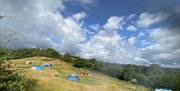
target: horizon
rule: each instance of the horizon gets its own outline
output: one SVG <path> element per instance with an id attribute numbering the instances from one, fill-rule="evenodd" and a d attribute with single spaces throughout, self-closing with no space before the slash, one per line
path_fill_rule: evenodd
<path id="1" fill-rule="evenodd" d="M 59 52 L 64 53 L 69 53 L 75 56 L 79 56 L 83 58 L 93 58 L 104 62 L 120 64 L 129 64 L 144 65 L 157 64 L 163 67 L 180 68 L 180 4 L 180 0 L 134 0 L 120 0 L 122 1 L 112 0 L 110 1 L 104 0 L 39 0 L 0 0 L 0 47 L 4 47 L 13 49 L 26 48 L 52 48 Z"/>

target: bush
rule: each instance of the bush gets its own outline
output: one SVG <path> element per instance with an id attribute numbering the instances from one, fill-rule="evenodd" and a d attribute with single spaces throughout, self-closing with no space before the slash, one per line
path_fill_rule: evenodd
<path id="1" fill-rule="evenodd" d="M 138 83 L 136 79 L 132 79 L 130 82 L 134 84 L 137 84 Z"/>
<path id="2" fill-rule="evenodd" d="M 74 67 L 83 68 L 81 67 L 87 68 L 91 70 L 92 70 L 92 67 L 93 69 L 95 65 L 95 61 L 92 59 L 85 59 L 78 57 L 77 56 L 74 60 L 73 65 Z"/>
<path id="3" fill-rule="evenodd" d="M 74 63 L 76 59 L 71 56 L 71 55 L 67 53 L 68 54 L 66 54 L 61 58 L 62 60 L 67 62 Z"/>
<path id="4" fill-rule="evenodd" d="M 82 61 L 78 61 L 74 63 L 73 66 L 76 67 L 80 68 L 84 67 L 84 64 L 86 64 Z"/>
<path id="5" fill-rule="evenodd" d="M 44 56 L 48 57 L 57 58 L 59 54 L 58 55 L 58 51 L 57 53 L 54 49 L 51 48 L 49 48 L 45 50 L 44 55 Z"/>
<path id="6" fill-rule="evenodd" d="M 10 65 L 8 64 L 3 60 L 7 59 L 4 57 L 0 57 L 0 91 L 27 91 L 28 87 L 29 89 L 29 84 L 31 84 L 27 82 L 30 80 L 24 78 L 24 76 L 19 73 L 15 71 L 9 70 L 7 69 L 10 69 Z"/>

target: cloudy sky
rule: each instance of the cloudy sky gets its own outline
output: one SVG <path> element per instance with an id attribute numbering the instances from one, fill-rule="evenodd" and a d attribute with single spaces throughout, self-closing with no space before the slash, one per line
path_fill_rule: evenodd
<path id="1" fill-rule="evenodd" d="M 0 47 L 8 47 L 13 49 L 24 48 L 53 48 L 60 52 L 65 53 L 70 53 L 74 55 L 79 56 L 86 58 L 95 58 L 101 61 L 113 63 L 126 64 L 135 64 L 140 65 L 159 64 L 165 67 L 176 67 L 180 68 L 180 0 L 0 0 Z"/>

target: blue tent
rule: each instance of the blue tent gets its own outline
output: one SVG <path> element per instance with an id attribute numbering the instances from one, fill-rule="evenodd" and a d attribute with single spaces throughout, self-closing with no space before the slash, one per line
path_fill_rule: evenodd
<path id="1" fill-rule="evenodd" d="M 67 78 L 68 80 L 75 81 L 79 81 L 80 80 L 78 76 L 75 74 L 70 74 Z"/>
<path id="2" fill-rule="evenodd" d="M 156 88 L 155 91 L 173 91 L 170 89 L 162 89 Z"/>
<path id="3" fill-rule="evenodd" d="M 52 67 L 52 64 L 46 63 L 45 63 L 41 65 L 48 67 Z"/>
<path id="4" fill-rule="evenodd" d="M 42 66 L 33 66 L 32 69 L 39 71 L 44 70 L 44 67 Z"/>

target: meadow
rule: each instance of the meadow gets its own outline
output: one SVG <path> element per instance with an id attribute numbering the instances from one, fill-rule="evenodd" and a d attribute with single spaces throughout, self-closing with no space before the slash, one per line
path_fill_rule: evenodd
<path id="1" fill-rule="evenodd" d="M 149 91 L 149 89 L 148 89 L 143 86 L 138 85 L 130 83 L 130 82 L 120 80 L 95 71 L 96 75 L 95 74 L 95 78 L 89 77 L 80 77 L 80 81 L 70 81 L 65 78 L 70 74 L 74 73 L 78 75 L 82 71 L 84 71 L 88 73 L 91 73 L 91 71 L 87 69 L 83 68 L 79 68 L 73 67 L 71 63 L 68 63 L 63 61 L 59 59 L 54 58 L 38 57 L 28 57 L 30 58 L 17 59 L 8 61 L 13 65 L 13 68 L 11 69 L 15 70 L 15 69 L 24 74 L 27 79 L 29 79 L 33 80 L 33 84 L 31 87 L 30 85 L 28 91 Z M 53 64 L 52 68 L 45 67 L 45 69 L 41 71 L 33 70 L 32 71 L 31 66 L 36 65 L 40 65 L 44 63 L 49 63 Z M 31 64 L 26 64 L 26 61 L 30 61 L 33 63 Z M 44 60 L 44 59 L 48 59 L 49 60 Z"/>

